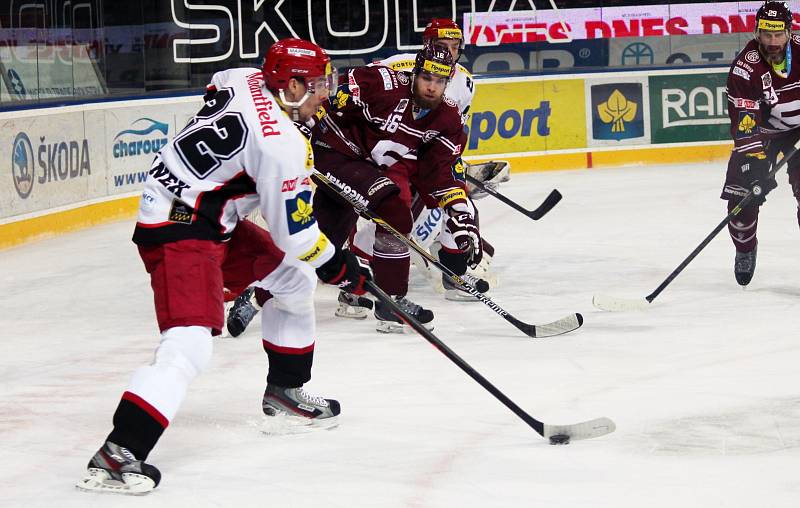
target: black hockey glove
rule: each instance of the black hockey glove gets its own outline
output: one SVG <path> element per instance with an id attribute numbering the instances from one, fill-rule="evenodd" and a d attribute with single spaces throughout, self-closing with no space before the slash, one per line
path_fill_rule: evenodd
<path id="1" fill-rule="evenodd" d="M 483 254 L 480 234 L 475 219 L 471 214 L 467 212 L 466 206 L 462 202 L 446 209 L 449 216 L 445 224 L 459 249 L 467 255 L 467 264 L 474 268 L 480 263 Z"/>
<path id="2" fill-rule="evenodd" d="M 770 161 L 766 154 L 763 152 L 750 153 L 746 154 L 744 163 L 741 165 L 742 177 L 745 182 L 754 195 L 752 203 L 758 206 L 762 205 L 766 200 L 766 196 L 772 189 L 776 188 L 777 184 L 774 178 L 769 176 L 771 166 Z"/>
<path id="3" fill-rule="evenodd" d="M 372 279 L 372 275 L 369 267 L 361 262 L 351 251 L 337 249 L 333 257 L 320 267 L 315 270 L 319 279 L 328 284 L 334 285 L 344 291 L 358 295 L 363 295 L 366 291 L 364 287 L 365 282 Z"/>

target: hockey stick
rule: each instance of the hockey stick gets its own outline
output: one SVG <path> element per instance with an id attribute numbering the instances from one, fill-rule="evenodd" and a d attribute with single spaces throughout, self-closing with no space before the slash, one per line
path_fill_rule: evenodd
<path id="1" fill-rule="evenodd" d="M 667 277 L 653 292 L 643 298 L 631 299 L 619 298 L 607 295 L 594 295 L 593 300 L 593 305 L 601 310 L 612 311 L 618 311 L 639 310 L 647 308 L 653 301 L 686 267 L 710 242 L 727 224 L 731 219 L 735 217 L 754 199 L 761 193 L 761 188 L 757 186 L 750 190 L 745 196 L 682 262 Z M 767 178 L 774 178 L 778 170 L 792 157 L 800 150 L 800 140 L 798 140 L 793 147 L 779 162 L 775 163 Z"/>
<path id="2" fill-rule="evenodd" d="M 548 425 L 531 416 L 508 397 L 478 372 L 423 325 L 400 308 L 395 301 L 382 290 L 372 281 L 366 281 L 365 288 L 377 299 L 389 307 L 401 319 L 410 326 L 463 371 L 489 392 L 516 415 L 543 437 L 548 438 L 556 436 L 550 444 L 562 444 L 571 440 L 589 439 L 602 436 L 613 432 L 616 428 L 614 422 L 608 418 L 603 417 L 575 424 L 565 425 Z M 567 436 L 566 441 L 562 436 Z"/>
<path id="3" fill-rule="evenodd" d="M 344 192 L 325 175 L 314 169 L 314 175 L 316 179 L 349 203 L 363 216 L 381 226 L 448 276 L 454 283 L 459 285 L 476 298 L 528 336 L 535 338 L 551 337 L 572 331 L 580 327 L 583 322 L 583 317 L 579 313 L 572 314 L 553 322 L 540 325 L 529 324 L 521 321 L 511 315 L 485 295 L 479 291 L 443 264 L 415 242 L 398 231 L 350 195 Z"/>
<path id="4" fill-rule="evenodd" d="M 540 206 L 533 210 L 528 210 L 507 197 L 492 189 L 485 186 L 483 182 L 467 174 L 466 178 L 469 182 L 488 194 L 494 197 L 530 218 L 533 220 L 539 220 L 553 208 L 562 198 L 562 196 L 559 191 L 554 189 L 545 199 Z"/>

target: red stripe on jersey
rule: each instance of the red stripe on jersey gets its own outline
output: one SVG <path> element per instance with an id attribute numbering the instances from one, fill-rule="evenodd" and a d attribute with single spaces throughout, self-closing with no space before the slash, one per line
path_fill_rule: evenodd
<path id="1" fill-rule="evenodd" d="M 140 397 L 132 392 L 127 391 L 123 393 L 122 399 L 131 402 L 143 410 L 164 428 L 168 427 L 169 423 L 166 417 L 161 414 L 156 408 Z"/>
<path id="2" fill-rule="evenodd" d="M 306 347 L 300 348 L 295 348 L 283 346 L 279 346 L 271 343 L 266 340 L 268 339 L 262 339 L 262 342 L 264 349 L 283 354 L 296 355 L 300 355 L 309 353 L 314 351 L 314 343 Z"/>
<path id="3" fill-rule="evenodd" d="M 373 256 L 368 254 L 356 246 L 352 244 L 352 241 L 349 247 L 349 250 L 359 257 L 363 258 L 369 261 L 372 261 L 373 257 Z"/>
<path id="4" fill-rule="evenodd" d="M 167 221 L 163 222 L 150 224 L 138 222 L 136 224 L 137 227 L 146 228 L 158 228 L 168 226 L 173 224 L 175 223 L 170 221 Z"/>

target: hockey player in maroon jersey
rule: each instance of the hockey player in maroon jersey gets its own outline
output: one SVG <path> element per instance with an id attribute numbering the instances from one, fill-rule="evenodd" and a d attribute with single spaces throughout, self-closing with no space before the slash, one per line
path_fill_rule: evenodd
<path id="1" fill-rule="evenodd" d="M 453 73 L 454 61 L 449 51 L 428 44 L 416 56 L 414 71 L 411 75 L 385 67 L 358 67 L 349 72 L 348 79 L 320 117 L 313 130 L 314 153 L 318 169 L 342 190 L 369 208 L 403 234 L 409 235 L 412 227 L 411 202 L 411 185 L 435 207 L 444 208 L 457 245 L 474 259 L 480 261 L 481 243 L 475 220 L 468 207 L 463 183 L 455 177 L 452 168 L 464 147 L 465 137 L 460 110 L 454 101 L 443 94 Z M 419 321 L 431 325 L 434 314 L 407 299 L 410 254 L 406 245 L 379 226 L 374 237 L 372 266 L 376 283 Z M 321 228 L 336 245 L 344 245 L 358 218 L 352 207 L 325 186 L 321 186 L 315 197 L 315 208 Z M 402 331 L 402 322 L 378 302 L 375 308 L 378 332 Z"/>
<path id="2" fill-rule="evenodd" d="M 744 287 L 751 281 L 756 266 L 757 242 L 756 234 L 760 207 L 765 201 L 766 195 L 778 184 L 767 175 L 779 152 L 786 152 L 800 136 L 800 37 L 791 34 L 792 14 L 783 2 L 768 1 L 757 11 L 754 37 L 734 59 L 727 79 L 728 108 L 734 147 L 728 165 L 726 178 L 721 198 L 728 201 L 729 212 L 751 189 L 758 188 L 762 192 L 728 224 L 728 229 L 736 250 L 734 270 L 736 281 Z M 796 199 L 800 205 L 800 159 L 795 157 L 788 162 L 789 181 Z M 800 224 L 800 207 L 797 218 Z"/>
<path id="3" fill-rule="evenodd" d="M 144 462 L 181 405 L 191 381 L 210 363 L 213 338 L 223 326 L 223 285 L 237 293 L 255 281 L 273 295 L 262 313 L 263 345 L 270 362 L 262 405 L 265 415 L 291 414 L 307 423 L 333 423 L 341 410 L 338 401 L 308 394 L 301 386 L 309 380 L 316 333 L 313 300 L 316 279 L 359 293 L 370 274 L 352 254 L 332 244 L 320 230 L 311 210 L 312 188 L 309 177 L 314 161 L 309 140 L 292 122 L 307 120 L 336 87 L 335 75 L 322 48 L 300 39 L 284 39 L 269 47 L 262 69 L 238 68 L 214 73 L 203 107 L 179 134 L 159 151 L 144 187 L 133 239 L 151 279 L 161 340 L 151 364 L 136 369 L 113 415 L 113 429 L 88 465 L 88 473 L 76 486 L 83 490 L 142 495 L 156 488 L 161 478 L 157 468 Z M 238 219 L 240 211 L 258 206 L 270 226 L 270 232 Z"/>
<path id="4" fill-rule="evenodd" d="M 494 249 L 482 236 L 483 257 L 479 265 L 467 271 L 465 255 L 454 244 L 446 224 L 446 214 L 438 208 L 428 208 L 416 195 L 411 205 L 414 218 L 412 239 L 430 252 L 449 268 L 483 293 L 488 292 L 489 283 L 481 277 L 487 277 Z M 463 32 L 457 23 L 448 18 L 433 18 L 424 29 L 422 38 L 424 45 L 431 44 L 449 51 L 456 63 L 454 73 L 446 88 L 445 95 L 456 103 L 466 124 L 474 93 L 474 79 L 467 69 L 457 63 L 463 51 L 464 43 Z M 494 161 L 473 165 L 459 159 L 453 169 L 455 175 L 463 181 L 465 173 L 477 179 L 493 190 L 497 190 L 498 184 L 509 180 L 510 167 L 507 161 Z M 361 222 L 350 247 L 357 253 L 371 258 L 375 224 Z M 373 63 L 411 74 L 415 65 L 415 53 L 401 53 Z M 353 304 L 365 299 L 340 294 L 340 305 L 336 312 L 337 316 L 359 318 L 366 315 L 366 310 Z M 440 279 L 444 292 L 445 298 L 449 300 L 477 302 L 478 300 L 453 282 L 442 273 Z M 475 208 L 474 201 L 489 195 L 466 182 L 469 209 Z M 420 256 L 415 262 L 424 270 L 430 269 Z"/>

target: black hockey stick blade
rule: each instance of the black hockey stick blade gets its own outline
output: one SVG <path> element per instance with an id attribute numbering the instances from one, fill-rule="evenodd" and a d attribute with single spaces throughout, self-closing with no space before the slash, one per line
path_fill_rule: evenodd
<path id="1" fill-rule="evenodd" d="M 492 189 L 485 186 L 483 182 L 467 174 L 466 178 L 469 182 L 488 194 L 491 195 L 516 210 L 534 220 L 539 220 L 553 208 L 563 197 L 558 190 L 554 189 L 536 209 L 532 210 L 528 210 L 509 198 Z"/>
<path id="2" fill-rule="evenodd" d="M 540 206 L 533 210 L 526 213 L 528 216 L 534 220 L 539 220 L 555 206 L 563 197 L 558 190 L 554 189 L 545 199 Z"/>
<path id="3" fill-rule="evenodd" d="M 377 299 L 387 306 L 402 320 L 411 327 L 451 361 L 533 429 L 541 436 L 549 439 L 552 435 L 566 435 L 572 440 L 588 439 L 605 435 L 614 431 L 616 427 L 613 421 L 604 417 L 575 424 L 567 425 L 548 425 L 533 417 L 520 407 L 463 359 L 423 325 L 400 308 L 393 300 L 371 280 L 365 283 L 365 288 Z"/>

